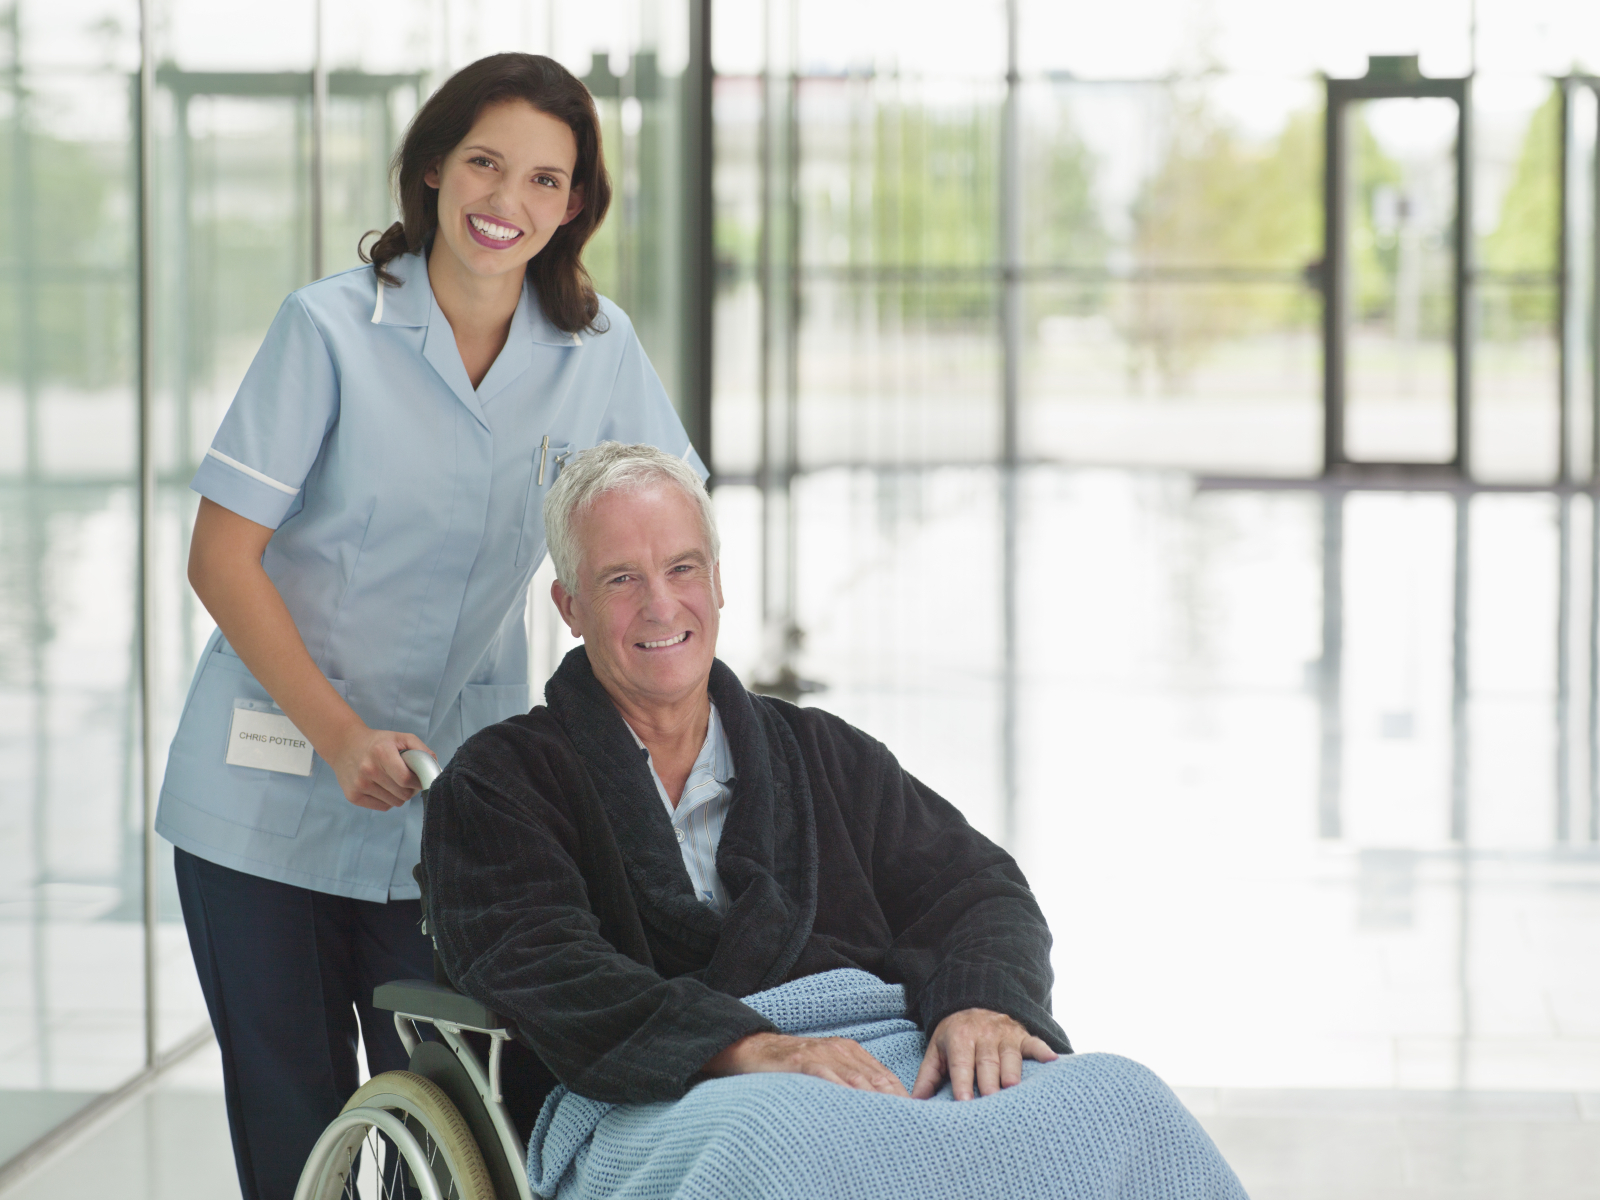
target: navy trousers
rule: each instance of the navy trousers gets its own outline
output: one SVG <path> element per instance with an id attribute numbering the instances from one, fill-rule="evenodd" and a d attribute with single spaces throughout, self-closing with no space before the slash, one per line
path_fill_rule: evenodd
<path id="1" fill-rule="evenodd" d="M 371 1075 L 408 1065 L 389 1013 L 371 1008 L 373 988 L 395 978 L 432 978 L 432 949 L 419 928 L 419 901 L 368 902 L 330 895 L 261 878 L 206 861 L 179 849 L 175 853 L 177 885 L 194 960 L 221 1052 L 227 1109 L 243 1200 L 292 1200 L 300 1171 L 316 1139 L 357 1087 L 357 1022 Z"/>

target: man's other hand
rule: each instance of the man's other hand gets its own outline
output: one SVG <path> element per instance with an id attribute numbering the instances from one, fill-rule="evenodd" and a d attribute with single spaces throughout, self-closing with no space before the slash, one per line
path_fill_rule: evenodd
<path id="1" fill-rule="evenodd" d="M 904 1097 L 909 1095 L 898 1078 L 856 1042 L 851 1039 L 800 1037 L 764 1032 L 749 1035 L 734 1043 L 706 1063 L 702 1073 L 713 1077 L 762 1072 L 798 1073 L 813 1076 L 854 1089 Z"/>
<path id="2" fill-rule="evenodd" d="M 960 1102 L 973 1098 L 975 1084 L 978 1095 L 988 1096 L 1020 1082 L 1023 1058 L 1044 1062 L 1054 1061 L 1058 1056 L 1043 1040 L 1030 1034 L 1024 1026 L 1002 1013 L 972 1007 L 944 1017 L 931 1035 L 911 1094 L 914 1099 L 932 1098 L 946 1077 L 950 1079 L 954 1098 Z"/>

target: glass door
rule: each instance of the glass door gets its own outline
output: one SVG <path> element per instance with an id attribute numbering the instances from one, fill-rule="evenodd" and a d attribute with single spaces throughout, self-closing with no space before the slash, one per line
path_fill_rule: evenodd
<path id="1" fill-rule="evenodd" d="M 1417 72 L 1414 59 L 1376 59 L 1362 80 L 1328 80 L 1325 195 L 1324 328 L 1325 465 L 1335 475 L 1467 473 L 1470 382 L 1467 331 L 1471 236 L 1468 79 L 1428 80 Z"/>

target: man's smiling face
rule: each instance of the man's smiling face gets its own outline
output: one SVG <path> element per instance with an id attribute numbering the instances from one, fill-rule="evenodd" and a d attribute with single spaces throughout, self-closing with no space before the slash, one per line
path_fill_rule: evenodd
<path id="1" fill-rule="evenodd" d="M 600 496 L 575 522 L 576 541 L 581 550 L 575 595 L 557 583 L 551 593 L 573 634 L 583 636 L 593 673 L 610 694 L 643 708 L 675 703 L 705 689 L 715 651 L 722 598 L 718 565 L 712 558 L 696 503 L 676 485 L 664 482 L 644 489 L 611 491 Z"/>

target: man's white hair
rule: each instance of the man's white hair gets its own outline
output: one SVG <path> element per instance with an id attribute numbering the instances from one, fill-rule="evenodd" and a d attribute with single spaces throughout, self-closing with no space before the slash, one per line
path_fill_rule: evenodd
<path id="1" fill-rule="evenodd" d="M 571 593 L 576 593 L 583 548 L 577 542 L 575 527 L 580 517 L 602 496 L 615 491 L 641 491 L 667 483 L 680 489 L 696 503 L 713 564 L 720 559 L 720 541 L 710 497 L 696 471 L 687 462 L 648 444 L 627 444 L 607 440 L 574 456 L 565 464 L 543 502 L 543 517 L 548 548 L 559 582 Z"/>

